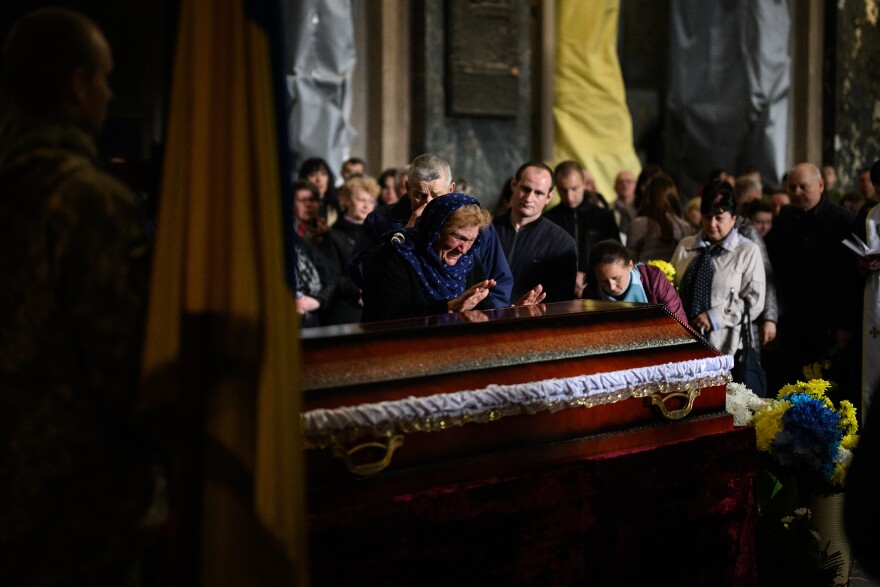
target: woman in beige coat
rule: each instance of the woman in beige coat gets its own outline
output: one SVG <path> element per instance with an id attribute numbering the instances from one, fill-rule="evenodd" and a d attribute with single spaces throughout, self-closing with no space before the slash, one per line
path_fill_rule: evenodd
<path id="1" fill-rule="evenodd" d="M 740 346 L 740 326 L 745 307 L 749 306 L 750 319 L 754 320 L 764 308 L 766 280 L 762 258 L 758 246 L 740 235 L 736 229 L 735 196 L 732 187 L 725 182 L 715 182 L 704 187 L 701 196 L 701 230 L 695 235 L 683 238 L 675 251 L 671 261 L 676 270 L 676 282 L 690 324 L 707 338 L 711 344 L 724 353 L 733 355 Z"/>

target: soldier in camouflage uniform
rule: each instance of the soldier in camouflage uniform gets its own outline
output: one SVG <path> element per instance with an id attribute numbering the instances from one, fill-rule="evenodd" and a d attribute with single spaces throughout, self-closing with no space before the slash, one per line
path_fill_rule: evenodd
<path id="1" fill-rule="evenodd" d="M 153 479 L 133 418 L 148 273 L 148 253 L 143 221 L 131 191 L 99 168 L 94 139 L 103 124 L 112 94 L 106 80 L 113 63 L 110 49 L 99 28 L 76 12 L 45 8 L 25 16 L 13 27 L 3 48 L 4 82 L 13 102 L 0 138 L 0 422 L 0 584 L 6 585 L 115 585 L 138 584 L 137 568 L 144 539 L 145 513 L 152 500 Z"/>

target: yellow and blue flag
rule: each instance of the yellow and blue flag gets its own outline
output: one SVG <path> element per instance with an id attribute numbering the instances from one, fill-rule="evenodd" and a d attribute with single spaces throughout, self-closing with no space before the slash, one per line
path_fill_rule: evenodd
<path id="1" fill-rule="evenodd" d="M 184 438 L 170 468 L 172 515 L 179 514 L 177 544 L 196 559 L 170 562 L 192 568 L 174 572 L 205 585 L 282 584 L 305 583 L 304 492 L 302 439 L 300 431 L 299 328 L 294 296 L 286 280 L 286 237 L 291 217 L 286 188 L 289 176 L 283 89 L 279 3 L 268 0 L 182 0 L 169 108 L 143 364 L 143 405 L 162 406 L 183 417 L 177 433 Z"/>
<path id="2" fill-rule="evenodd" d="M 577 161 L 589 169 L 595 179 L 597 190 L 611 201 L 616 197 L 613 188 L 614 179 L 619 170 L 628 169 L 638 175 L 642 167 L 633 145 L 632 121 L 626 101 L 624 84 L 617 53 L 618 27 L 620 0 L 594 0 L 587 2 L 576 0 L 560 0 L 557 5 L 557 44 L 554 80 L 554 103 L 553 107 L 555 126 L 554 161 L 558 163 L 569 159 Z"/>

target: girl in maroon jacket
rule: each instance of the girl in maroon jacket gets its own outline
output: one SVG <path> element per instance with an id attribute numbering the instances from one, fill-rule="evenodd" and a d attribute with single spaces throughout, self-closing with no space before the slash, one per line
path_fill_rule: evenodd
<path id="1" fill-rule="evenodd" d="M 681 301 L 671 282 L 661 270 L 653 266 L 640 263 L 635 264 L 627 248 L 617 241 L 605 240 L 596 244 L 590 251 L 590 271 L 593 278 L 584 293 L 585 298 L 605 300 L 662 304 L 684 324 L 688 323 Z"/>

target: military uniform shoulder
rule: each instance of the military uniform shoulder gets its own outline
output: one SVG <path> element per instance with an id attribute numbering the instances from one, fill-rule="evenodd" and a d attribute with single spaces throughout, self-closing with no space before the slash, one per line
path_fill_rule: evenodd
<path id="1" fill-rule="evenodd" d="M 0 155 L 0 170 L 6 183 L 21 183 L 35 189 L 52 190 L 63 184 L 75 184 L 90 183 L 99 191 L 113 193 L 124 199 L 134 201 L 133 195 L 127 187 L 108 173 L 99 168 L 97 152 L 93 139 L 75 126 L 45 123 L 13 128 L 4 135 L 5 144 Z"/>
<path id="2" fill-rule="evenodd" d="M 78 154 L 92 162 L 97 161 L 97 150 L 93 139 L 80 129 L 72 125 L 47 123 L 20 124 L 3 130 L 3 147 L 0 156 L 3 165 L 10 164 L 20 160 L 42 155 L 61 152 Z"/>
<path id="3" fill-rule="evenodd" d="M 98 166 L 92 141 L 87 135 L 74 129 L 51 127 L 34 129 L 19 136 L 6 152 L 7 156 L 0 165 L 0 197 L 12 207 L 17 198 L 26 197 L 36 206 L 58 219 L 64 218 L 71 226 L 115 226 L 127 233 L 135 234 L 139 230 L 143 230 L 143 216 L 135 195 L 126 185 Z"/>
<path id="4" fill-rule="evenodd" d="M 63 196 L 69 197 L 85 203 L 91 200 L 102 203 L 109 213 L 115 213 L 122 207 L 135 207 L 137 202 L 136 196 L 129 187 L 107 172 L 90 164 L 79 167 L 64 177 L 59 182 L 56 192 Z"/>

